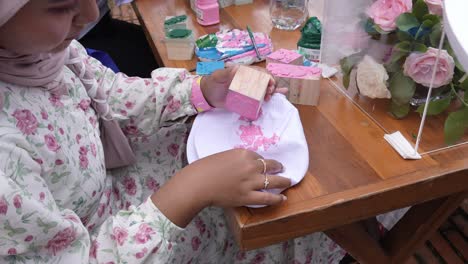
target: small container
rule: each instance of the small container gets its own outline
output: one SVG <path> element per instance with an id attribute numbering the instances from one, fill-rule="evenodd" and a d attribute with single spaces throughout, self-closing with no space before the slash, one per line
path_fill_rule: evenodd
<path id="1" fill-rule="evenodd" d="M 191 60 L 193 56 L 195 44 L 194 36 L 192 31 L 187 29 L 173 29 L 166 34 L 165 42 L 168 56 L 168 59 L 173 60 Z"/>
<path id="2" fill-rule="evenodd" d="M 307 20 L 307 22 L 301 30 L 301 37 L 297 44 L 298 46 L 298 52 L 302 55 L 307 59 L 314 62 L 320 62 L 320 56 L 321 38 L 322 32 L 321 23 L 317 17 L 312 17 Z"/>
<path id="3" fill-rule="evenodd" d="M 220 22 L 219 11 L 219 5 L 217 0 L 196 0 L 195 7 L 195 11 L 197 16 L 197 20 L 199 24 L 205 26 L 217 24 Z"/>

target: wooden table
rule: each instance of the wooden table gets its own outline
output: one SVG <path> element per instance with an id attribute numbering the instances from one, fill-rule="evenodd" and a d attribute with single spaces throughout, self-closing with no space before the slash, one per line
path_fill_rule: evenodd
<path id="1" fill-rule="evenodd" d="M 307 174 L 301 183 L 285 192 L 288 198 L 287 202 L 279 206 L 257 209 L 241 207 L 226 211 L 233 232 L 241 248 L 249 250 L 319 231 L 324 231 L 341 246 L 362 263 L 402 263 L 424 241 L 431 235 L 464 198 L 468 189 L 468 145 L 423 155 L 423 159 L 415 161 L 405 161 L 382 139 L 386 131 L 373 119 L 335 87 L 339 83 L 337 79 L 322 81 L 320 101 L 318 107 L 298 106 L 309 147 L 310 165 Z M 272 29 L 268 14 L 268 1 L 255 1 L 253 5 L 233 6 L 220 10 L 221 24 L 216 26 L 202 27 L 197 24 L 187 0 L 164 1 L 160 0 L 135 0 L 134 6 L 159 63 L 168 67 L 194 68 L 196 61 L 171 61 L 167 59 L 166 51 L 163 41 L 163 20 L 166 15 L 179 15 L 185 13 L 189 16 L 189 25 L 198 36 L 225 28 L 244 28 L 249 24 L 254 31 L 261 31 L 269 33 L 276 48 L 295 48 L 299 35 L 299 31 L 289 32 Z M 385 237 L 381 243 L 376 242 L 366 230 L 363 220 L 385 212 L 411 205 L 411 209 Z M 386 101 L 377 101 L 376 111 L 380 111 L 379 121 L 391 123 L 392 128 L 404 131 L 414 131 L 419 123 L 418 117 L 413 115 L 403 122 L 395 121 L 385 112 Z M 432 126 L 443 126 L 442 120 L 432 120 Z M 427 137 L 432 137 L 434 133 L 428 133 Z"/>

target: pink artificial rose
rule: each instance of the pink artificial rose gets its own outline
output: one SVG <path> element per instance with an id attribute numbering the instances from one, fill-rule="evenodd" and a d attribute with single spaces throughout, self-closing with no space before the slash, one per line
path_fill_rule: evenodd
<path id="1" fill-rule="evenodd" d="M 119 227 L 114 227 L 113 232 L 112 238 L 116 240 L 118 245 L 122 246 L 123 245 L 125 241 L 128 236 L 128 232 L 123 228 Z"/>
<path id="2" fill-rule="evenodd" d="M 56 152 L 60 149 L 60 145 L 58 143 L 56 139 L 53 135 L 49 134 L 44 136 L 45 143 L 49 150 Z"/>
<path id="3" fill-rule="evenodd" d="M 34 237 L 32 235 L 28 235 L 24 240 L 25 242 L 29 242 L 33 240 Z"/>
<path id="4" fill-rule="evenodd" d="M 35 134 L 33 133 L 37 130 L 38 124 L 37 120 L 33 113 L 32 114 L 30 110 L 25 109 L 23 110 L 15 110 L 13 114 L 17 122 L 16 124 L 17 128 L 19 128 L 23 134 L 28 135 Z"/>
<path id="5" fill-rule="evenodd" d="M 7 201 L 6 201 L 4 196 L 3 195 L 0 199 L 0 214 L 6 215 L 6 214 L 8 210 L 8 206 Z"/>
<path id="6" fill-rule="evenodd" d="M 144 244 L 151 239 L 151 235 L 156 233 L 154 231 L 148 224 L 144 223 L 139 226 L 139 230 L 138 231 L 135 235 L 135 240 L 137 244 Z"/>
<path id="7" fill-rule="evenodd" d="M 79 154 L 82 155 L 87 155 L 88 151 L 88 150 L 85 146 L 81 146 L 79 150 Z"/>
<path id="8" fill-rule="evenodd" d="M 404 13 L 412 11 L 412 0 L 376 0 L 367 11 L 368 16 L 372 19 L 374 23 L 380 27 L 384 31 L 388 32 L 392 31 L 396 29 L 396 21 L 399 16 Z"/>
<path id="9" fill-rule="evenodd" d="M 49 240 L 45 248 L 51 253 L 55 256 L 57 253 L 67 248 L 76 238 L 76 231 L 71 227 L 69 227 L 59 232 L 50 240 Z"/>
<path id="10" fill-rule="evenodd" d="M 433 66 L 435 65 L 438 50 L 434 48 L 430 48 L 424 53 L 417 53 L 413 52 L 407 57 L 403 67 L 405 75 L 413 79 L 415 82 L 427 87 L 429 87 L 432 75 Z M 440 55 L 439 63 L 436 72 L 433 88 L 438 88 L 442 86 L 446 85 L 450 83 L 453 77 L 455 65 L 454 59 L 452 58 L 446 50 L 441 50 Z"/>
<path id="11" fill-rule="evenodd" d="M 436 15 L 442 16 L 443 10 L 443 0 L 424 0 L 428 7 L 431 14 L 435 14 Z"/>
<path id="12" fill-rule="evenodd" d="M 14 248 L 10 248 L 7 253 L 9 255 L 17 255 L 17 250 Z"/>

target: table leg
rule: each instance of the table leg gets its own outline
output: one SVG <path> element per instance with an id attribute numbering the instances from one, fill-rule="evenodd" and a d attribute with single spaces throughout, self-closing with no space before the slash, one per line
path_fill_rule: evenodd
<path id="1" fill-rule="evenodd" d="M 365 221 L 360 221 L 330 230 L 324 232 L 356 259 L 360 263 L 402 263 L 411 256 L 416 249 L 434 233 L 467 196 L 468 192 L 462 192 L 413 206 L 403 217 L 386 235 L 380 243 L 370 234 L 366 230 Z"/>
<path id="2" fill-rule="evenodd" d="M 390 259 L 386 253 L 376 240 L 366 231 L 365 222 L 360 221 L 330 230 L 324 232 L 350 254 L 360 263 L 364 264 L 368 263 L 372 264 L 376 263 L 383 264 L 390 263 Z"/>
<path id="3" fill-rule="evenodd" d="M 412 207 L 396 225 L 387 233 L 382 242 L 383 247 L 390 257 L 393 263 L 401 263 L 412 255 L 414 251 L 433 235 L 434 233 L 467 196 L 468 192 L 462 192 L 445 197 L 429 201 Z"/>

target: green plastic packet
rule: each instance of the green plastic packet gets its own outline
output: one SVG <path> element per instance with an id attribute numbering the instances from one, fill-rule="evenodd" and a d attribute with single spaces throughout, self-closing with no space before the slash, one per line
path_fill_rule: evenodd
<path id="1" fill-rule="evenodd" d="M 209 48 L 216 47 L 218 40 L 216 36 L 216 34 L 209 34 L 204 37 L 196 40 L 196 43 L 197 47 L 202 49 L 205 48 Z"/>

